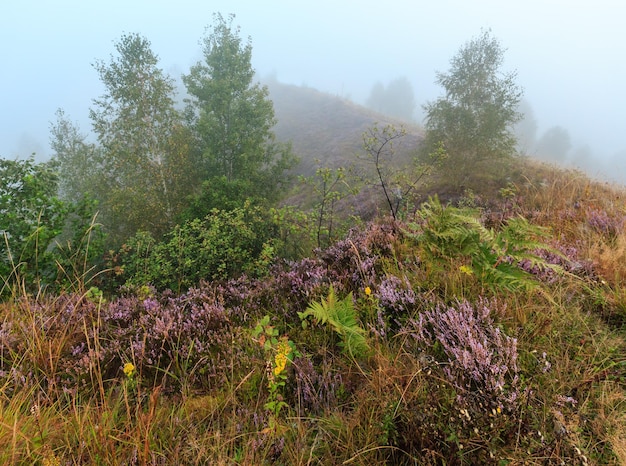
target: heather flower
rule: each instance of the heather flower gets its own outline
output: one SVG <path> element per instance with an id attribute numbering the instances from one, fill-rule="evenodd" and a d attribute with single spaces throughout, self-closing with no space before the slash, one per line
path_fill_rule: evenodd
<path id="1" fill-rule="evenodd" d="M 380 258 L 393 256 L 393 244 L 398 234 L 393 225 L 383 224 L 371 224 L 364 232 L 353 228 L 344 240 L 339 241 L 327 249 L 319 253 L 320 259 L 328 267 L 331 281 L 335 283 L 346 283 L 346 290 L 364 289 L 364 284 L 375 282 L 378 275 L 377 267 Z"/>
<path id="2" fill-rule="evenodd" d="M 421 313 L 417 319 L 411 321 L 413 335 L 417 342 L 430 349 L 438 343 L 448 361 L 443 370 L 444 375 L 457 390 L 458 398 L 465 401 L 478 397 L 486 397 L 492 405 L 513 404 L 518 399 L 517 386 L 518 381 L 517 354 L 517 340 L 505 334 L 491 319 L 489 306 L 494 304 L 485 300 L 473 305 L 466 301 L 458 301 L 455 306 L 447 307 L 440 305 L 435 309 Z"/>
<path id="3" fill-rule="evenodd" d="M 543 351 L 541 360 L 542 366 L 542 372 L 545 373 L 549 372 L 551 370 L 552 366 L 552 364 L 548 361 L 546 352 L 544 352 Z"/>
<path id="4" fill-rule="evenodd" d="M 576 405 L 578 402 L 577 400 L 570 396 L 558 395 L 556 397 L 556 404 L 561 407 L 564 406 L 569 403 L 572 407 Z"/>
<path id="5" fill-rule="evenodd" d="M 587 222 L 592 229 L 602 234 L 610 236 L 615 236 L 623 231 L 626 221 L 626 217 L 610 217 L 605 210 L 600 210 L 593 208 L 588 208 L 586 212 Z"/>
<path id="6" fill-rule="evenodd" d="M 380 306 L 385 309 L 386 313 L 395 316 L 405 314 L 412 310 L 416 303 L 416 295 L 407 279 L 403 280 L 393 275 L 387 277 L 383 280 L 378 288 L 378 297 Z"/>

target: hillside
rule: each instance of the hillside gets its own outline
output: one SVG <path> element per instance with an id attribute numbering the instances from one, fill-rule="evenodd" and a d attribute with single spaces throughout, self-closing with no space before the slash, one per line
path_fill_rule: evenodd
<path id="1" fill-rule="evenodd" d="M 354 215 L 363 220 L 370 220 L 380 213 L 389 211 L 380 189 L 363 183 L 360 177 L 374 177 L 371 164 L 364 162 L 363 135 L 376 126 L 381 129 L 388 125 L 404 129 L 407 133 L 393 144 L 393 169 L 401 170 L 407 167 L 413 167 L 415 155 L 423 136 L 423 130 L 414 124 L 399 121 L 342 98 L 307 87 L 288 85 L 271 80 L 266 82 L 273 102 L 277 121 L 274 131 L 279 141 L 290 143 L 300 162 L 294 170 L 296 174 L 312 177 L 318 168 L 342 168 L 350 172 L 345 182 L 352 188 L 358 186 L 358 194 L 344 196 L 334 205 L 335 213 L 345 218 Z M 310 208 L 314 198 L 311 187 L 297 184 L 283 204 Z"/>
<path id="2" fill-rule="evenodd" d="M 362 152 L 363 141 L 362 134 L 376 123 L 381 127 L 387 124 L 406 127 L 407 134 L 398 153 L 398 160 L 405 160 L 410 158 L 411 149 L 417 146 L 422 137 L 422 132 L 419 127 L 392 119 L 349 101 L 311 88 L 284 84 L 274 81 L 267 82 L 278 122 L 274 129 L 279 141 L 292 142 L 294 151 L 300 157 L 301 163 L 297 170 L 301 174 L 312 175 L 318 166 L 346 167 L 355 162 L 355 154 Z"/>
<path id="3" fill-rule="evenodd" d="M 342 167 L 351 171 L 361 171 L 367 169 L 363 161 L 363 134 L 376 125 L 380 128 L 389 125 L 406 130 L 406 135 L 394 143 L 393 166 L 413 170 L 415 156 L 425 131 L 417 125 L 394 119 L 340 97 L 306 87 L 284 84 L 274 80 L 263 83 L 268 86 L 277 121 L 274 131 L 279 141 L 291 143 L 295 153 L 301 161 L 294 171 L 299 175 L 312 176 L 317 168 L 324 167 L 338 168 Z M 523 183 L 528 179 L 537 179 L 543 176 L 543 164 L 532 159 L 523 157 L 509 163 L 505 181 L 485 177 L 481 179 L 480 188 L 473 193 L 487 203 L 498 195 L 498 191 L 507 183 Z M 337 205 L 338 210 L 346 215 L 353 213 L 364 220 L 370 220 L 380 213 L 385 213 L 386 207 L 379 188 L 361 185 L 358 196 L 344 198 Z M 424 177 L 412 195 L 412 203 L 422 202 L 435 194 L 445 201 L 458 203 L 467 192 L 464 186 L 451 184 L 444 173 L 434 171 L 431 175 Z M 297 186 L 295 191 L 284 203 L 305 206 L 312 193 L 302 186 Z M 348 183 L 360 183 L 353 178 Z M 480 172 L 473 175 L 481 178 Z"/>
<path id="4" fill-rule="evenodd" d="M 6 299 L 0 302 L 0 464 L 23 465 L 335 465 L 611 465 L 626 464 L 626 198 L 625 188 L 596 182 L 581 174 L 520 158 L 507 167 L 505 184 L 486 185 L 480 193 L 457 189 L 453 200 L 442 173 L 420 194 L 440 194 L 415 204 L 395 220 L 367 199 L 380 199 L 380 191 L 363 189 L 348 201 L 369 222 L 358 221 L 336 206 L 321 220 L 321 209 L 275 208 L 248 205 L 230 212 L 216 211 L 179 229 L 166 244 L 141 236 L 108 259 L 107 269 L 90 276 L 85 255 L 76 253 L 54 293 L 26 280 L 28 270 L 15 265 L 5 283 Z M 310 89 L 273 84 L 279 139 L 291 141 L 302 160 L 301 172 L 313 173 L 316 158 L 331 166 L 350 165 L 361 148 L 361 133 L 384 118 L 351 103 Z M 422 133 L 412 126 L 402 149 L 407 159 L 418 144 Z M 311 196 L 311 184 L 294 187 L 294 195 Z M 126 253 L 146 249 L 137 261 L 119 259 Z M 81 240 L 88 247 L 94 237 L 88 232 Z"/>
<path id="5" fill-rule="evenodd" d="M 309 257 L 297 261 L 277 263 L 267 277 L 202 283 L 178 295 L 144 286 L 107 300 L 93 290 L 68 292 L 58 296 L 22 296 L 0 304 L 0 401 L 0 461 L 4 464 L 268 464 L 453 465 L 626 464 L 626 246 L 624 193 L 576 174 L 540 167 L 543 181 L 518 186 L 498 202 L 496 210 L 445 207 L 432 200 L 406 223 L 378 220 Z"/>

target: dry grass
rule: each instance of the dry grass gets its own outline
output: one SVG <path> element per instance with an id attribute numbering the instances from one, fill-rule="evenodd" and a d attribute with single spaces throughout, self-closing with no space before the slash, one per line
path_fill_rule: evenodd
<path id="1" fill-rule="evenodd" d="M 221 385 L 168 389 L 156 381 L 124 376 L 119 369 L 94 365 L 78 391 L 64 389 L 59 380 L 67 375 L 59 362 L 78 340 L 86 341 L 95 354 L 105 342 L 98 315 L 79 324 L 64 324 L 48 311 L 58 297 L 33 297 L 19 291 L 0 307 L 0 464 L 122 465 L 197 464 L 349 464 L 353 465 L 416 464 L 626 464 L 626 290 L 626 232 L 613 228 L 626 213 L 623 189 L 592 181 L 575 172 L 564 172 L 539 164 L 530 166 L 526 179 L 517 183 L 515 211 L 552 230 L 553 240 L 576 249 L 579 261 L 591 261 L 590 270 L 574 271 L 547 284 L 538 293 L 490 292 L 476 277 L 461 273 L 462 259 L 449 260 L 448 269 L 428 263 L 418 246 L 399 233 L 389 239 L 393 253 L 379 262 L 380 280 L 395 276 L 414 289 L 418 298 L 408 315 L 396 314 L 398 330 L 383 337 L 375 333 L 380 302 L 355 294 L 362 325 L 370 330 L 367 338 L 373 353 L 357 360 L 342 353 L 335 335 L 320 326 L 306 328 L 286 323 L 288 309 L 266 309 L 316 369 L 309 376 L 320 398 L 333 391 L 316 412 L 305 406 L 301 389 L 296 380 L 296 365 L 291 369 L 281 397 L 289 406 L 274 418 L 266 410 L 268 375 L 266 361 L 251 353 L 249 371 L 237 371 L 239 361 L 233 361 Z M 489 405 L 478 387 L 470 387 L 473 395 L 463 401 L 464 387 L 457 387 L 446 372 L 454 363 L 441 347 L 421 348 L 406 322 L 436 303 L 450 304 L 462 299 L 473 302 L 485 296 L 499 302 L 494 317 L 498 330 L 517 339 L 519 398 L 506 406 Z M 27 366 L 27 383 L 15 384 L 7 373 Z M 358 257 L 358 265 L 345 276 L 362 274 L 364 258 Z M 236 329 L 238 337 L 247 339 L 251 329 L 242 327 Z M 340 376 L 341 382 L 333 385 L 332 375 Z M 370 283 L 376 295 L 380 283 Z M 232 345 L 248 346 L 233 339 Z"/>
<path id="2" fill-rule="evenodd" d="M 589 246 L 589 257 L 594 263 L 599 274 L 606 280 L 617 285 L 622 285 L 626 283 L 626 230 L 614 238 L 605 238 L 599 237 Z"/>

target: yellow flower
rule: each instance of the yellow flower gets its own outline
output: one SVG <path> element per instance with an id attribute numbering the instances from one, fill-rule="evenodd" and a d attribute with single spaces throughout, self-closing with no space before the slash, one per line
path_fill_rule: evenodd
<path id="1" fill-rule="evenodd" d="M 43 448 L 44 452 L 44 456 L 42 460 L 42 465 L 45 466 L 60 466 L 61 464 L 61 459 L 54 454 L 54 453 L 49 446 L 45 445 L 44 446 Z"/>
<path id="2" fill-rule="evenodd" d="M 288 358 L 292 351 L 292 349 L 288 342 L 287 338 L 283 338 L 276 346 L 276 350 L 277 352 L 274 359 L 274 363 L 275 367 L 273 372 L 276 377 L 285 370 L 287 364 Z"/>
<path id="3" fill-rule="evenodd" d="M 42 461 L 42 465 L 45 466 L 59 466 L 61 465 L 61 461 L 55 454 L 51 452 L 45 456 L 44 457 Z"/>
<path id="4" fill-rule="evenodd" d="M 473 270 L 468 266 L 467 265 L 463 265 L 459 267 L 459 271 L 464 274 L 468 275 L 472 275 L 473 274 Z"/>
<path id="5" fill-rule="evenodd" d="M 364 291 L 366 295 L 366 296 L 370 296 L 372 291 L 371 292 L 371 288 L 368 286 L 366 287 L 365 287 Z"/>
<path id="6" fill-rule="evenodd" d="M 129 378 L 134 376 L 135 374 L 136 369 L 134 365 L 131 363 L 129 362 L 124 365 L 123 370 L 124 374 Z"/>
<path id="7" fill-rule="evenodd" d="M 277 376 L 285 369 L 287 361 L 287 356 L 283 353 L 278 353 L 275 357 L 275 362 L 274 375 Z"/>

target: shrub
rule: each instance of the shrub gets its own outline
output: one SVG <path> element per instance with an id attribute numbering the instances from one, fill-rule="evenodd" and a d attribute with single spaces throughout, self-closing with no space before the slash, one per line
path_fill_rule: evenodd
<path id="1" fill-rule="evenodd" d="M 623 231 L 626 223 L 626 216 L 612 216 L 605 210 L 597 209 L 599 208 L 588 207 L 585 212 L 587 225 L 594 231 L 604 235 L 610 238 L 615 238 Z"/>
<path id="2" fill-rule="evenodd" d="M 487 407 L 505 409 L 509 412 L 515 412 L 519 399 L 517 357 L 517 340 L 505 334 L 494 322 L 490 315 L 493 302 L 483 301 L 473 305 L 466 301 L 457 301 L 453 306 L 439 305 L 434 309 L 419 314 L 410 324 L 411 334 L 423 350 L 429 352 L 431 348 L 439 346 L 442 350 L 442 355 L 436 355 L 447 364 L 442 371 L 457 391 L 457 398 L 464 403 L 483 402 Z"/>
<path id="3" fill-rule="evenodd" d="M 35 163 L 33 157 L 22 161 L 0 160 L 0 296 L 10 293 L 12 287 L 25 287 L 28 292 L 37 291 L 38 287 L 51 283 L 56 277 L 56 268 L 54 258 L 51 252 L 54 238 L 62 232 L 68 213 L 69 205 L 56 197 L 58 180 L 52 163 Z"/>
<path id="4" fill-rule="evenodd" d="M 0 328 L 0 384 L 6 394 L 29 385 L 45 391 L 55 387 L 69 393 L 86 390 L 90 392 L 97 387 L 96 380 L 110 381 L 121 375 L 123 365 L 131 361 L 144 380 L 165 384 L 168 390 L 184 386 L 192 388 L 208 388 L 224 382 L 232 372 L 235 361 L 238 369 L 245 370 L 251 348 L 243 344 L 232 345 L 233 340 L 243 335 L 242 319 L 238 309 L 225 308 L 221 294 L 210 287 L 191 289 L 178 297 L 166 292 L 160 295 L 149 289 L 143 290 L 143 295 L 128 295 L 109 301 L 98 299 L 93 301 L 85 296 L 65 294 L 55 300 L 21 301 L 14 306 L 11 318 L 4 321 Z M 47 393 L 52 398 L 59 393 Z"/>
<path id="5" fill-rule="evenodd" d="M 154 285 L 158 290 L 168 289 L 179 291 L 187 289 L 203 280 L 223 280 L 243 274 L 261 276 L 266 273 L 274 257 L 274 245 L 275 225 L 260 208 L 247 204 L 242 208 L 226 211 L 215 209 L 203 219 L 195 219 L 178 226 L 161 242 L 157 242 L 149 233 L 139 232 L 124 245 L 121 251 L 123 265 L 127 284 L 133 286 Z"/>

